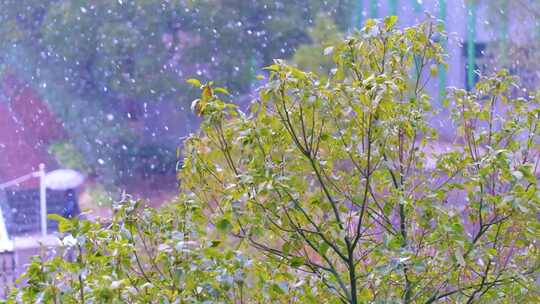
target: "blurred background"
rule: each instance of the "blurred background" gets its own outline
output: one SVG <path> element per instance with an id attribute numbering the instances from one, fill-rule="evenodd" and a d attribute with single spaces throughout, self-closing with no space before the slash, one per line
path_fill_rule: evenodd
<path id="1" fill-rule="evenodd" d="M 147 198 L 156 206 L 173 198 L 177 191 L 176 168 L 183 138 L 197 129 L 198 121 L 188 108 L 198 91 L 185 83 L 189 77 L 212 81 L 231 90 L 237 103 L 248 104 L 260 82 L 256 77 L 262 67 L 271 63 L 273 58 L 283 58 L 305 69 L 324 72 L 331 68 L 331 61 L 321 53 L 326 46 L 344 37 L 368 19 L 397 14 L 400 27 L 410 26 L 424 19 L 428 13 L 443 23 L 449 37 L 440 37 L 448 52 L 448 68 L 438 67 L 438 74 L 429 87 L 434 104 L 441 104 L 448 86 L 472 88 L 479 74 L 503 67 L 522 78 L 525 90 L 538 87 L 540 58 L 540 0 L 300 0 L 279 1 L 267 0 L 1 0 L 0 5 L 0 183 L 0 203 L 8 226 L 17 221 L 36 223 L 38 212 L 22 214 L 23 206 L 37 206 L 39 182 L 37 178 L 17 179 L 37 171 L 40 163 L 45 164 L 47 172 L 58 169 L 72 169 L 84 176 L 84 182 L 71 188 L 80 210 L 91 210 L 93 214 L 107 216 L 112 202 L 124 191 L 136 197 Z M 58 210 L 66 209 L 60 198 Z"/>

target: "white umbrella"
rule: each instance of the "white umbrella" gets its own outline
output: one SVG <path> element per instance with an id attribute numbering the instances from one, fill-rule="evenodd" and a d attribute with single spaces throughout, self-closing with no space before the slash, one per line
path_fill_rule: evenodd
<path id="1" fill-rule="evenodd" d="M 46 173 L 45 178 L 45 183 L 46 187 L 52 190 L 66 190 L 76 188 L 81 185 L 84 181 L 84 176 L 80 173 L 74 170 L 68 169 L 59 169 Z"/>

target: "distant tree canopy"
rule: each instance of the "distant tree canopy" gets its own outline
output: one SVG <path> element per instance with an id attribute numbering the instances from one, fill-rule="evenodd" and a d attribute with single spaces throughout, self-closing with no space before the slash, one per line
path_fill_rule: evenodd
<path id="1" fill-rule="evenodd" d="M 506 70 L 481 79 L 473 90 L 452 89 L 447 93 L 456 142 L 443 147 L 432 124 L 435 113 L 425 87 L 433 75 L 425 70 L 444 61 L 441 26 L 431 20 L 402 30 L 396 28 L 397 17 L 389 17 L 382 21 L 367 20 L 364 29 L 326 48 L 335 65 L 328 73 L 306 72 L 279 60 L 265 69 L 269 72 L 268 82 L 259 88 L 259 97 L 247 111 L 239 111 L 237 105 L 226 102 L 230 96 L 226 89 L 192 79 L 187 81 L 201 90 L 200 97 L 192 102 L 192 110 L 203 119 L 200 131 L 186 139 L 183 167 L 179 173 L 182 187 L 177 201 L 159 210 L 142 207 L 140 201 L 127 200 L 116 205 L 114 218 L 108 226 L 54 216 L 65 235 L 58 255 L 49 260 L 35 259 L 24 276 L 27 284 L 12 293 L 7 303 L 270 303 L 538 303 L 540 295 L 535 281 L 540 270 L 539 237 L 540 190 L 538 183 L 540 152 L 540 95 L 519 97 L 519 84 Z M 70 251 L 74 260 L 64 258 Z"/>
<path id="2" fill-rule="evenodd" d="M 3 35 L 2 40 L 5 47 L 14 44 L 22 44 L 36 52 L 36 68 L 57 68 L 59 79 L 64 79 L 66 84 L 73 89 L 112 98 L 130 97 L 142 99 L 160 96 L 184 96 L 178 80 L 196 73 L 200 76 L 222 81 L 232 90 L 242 92 L 248 88 L 254 68 L 277 57 L 288 57 L 294 52 L 295 46 L 307 40 L 306 30 L 320 13 L 335 19 L 342 27 L 346 26 L 347 1 L 294 1 L 286 2 L 264 1 L 179 1 L 145 0 L 129 1 L 38 1 L 5 1 L 2 5 Z"/>
<path id="3" fill-rule="evenodd" d="M 314 25 L 308 29 L 308 34 L 310 38 L 309 43 L 299 45 L 291 61 L 299 67 L 300 69 L 313 72 L 317 72 L 323 75 L 328 73 L 335 66 L 331 58 L 325 54 L 325 49 L 335 44 L 344 38 L 342 34 L 332 19 L 327 17 L 319 16 L 315 21 Z"/>
<path id="4" fill-rule="evenodd" d="M 115 161 L 115 155 L 123 152 L 117 148 L 124 145 L 137 152 L 142 144 L 128 128 L 130 117 L 126 117 L 126 109 L 135 108 L 143 109 L 143 103 L 167 102 L 186 106 L 194 97 L 194 91 L 185 84 L 188 75 L 213 80 L 228 87 L 235 94 L 249 93 L 257 67 L 270 63 L 272 58 L 288 58 L 293 54 L 297 45 L 309 41 L 307 30 L 319 14 L 335 21 L 342 29 L 348 26 L 351 0 L 252 1 L 238 0 L 169 1 L 157 0 L 112 1 L 108 0 L 85 1 L 57 0 L 5 0 L 0 5 L 0 44 L 2 61 L 10 68 L 15 69 L 43 93 L 64 122 L 77 148 L 94 170 L 101 170 L 100 175 L 113 177 L 121 172 L 130 171 L 122 163 Z M 178 141 L 160 137 L 157 131 L 157 140 L 168 155 L 174 156 Z M 108 166 L 99 166 L 99 159 L 107 161 Z M 196 124 L 189 118 L 186 124 Z M 136 156 L 134 163 L 141 161 Z"/>

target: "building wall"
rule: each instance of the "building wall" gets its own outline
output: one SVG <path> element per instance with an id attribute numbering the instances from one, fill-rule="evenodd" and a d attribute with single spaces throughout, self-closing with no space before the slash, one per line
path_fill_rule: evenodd
<path id="1" fill-rule="evenodd" d="M 493 26 L 490 17 L 490 1 L 477 1 L 474 8 L 468 4 L 469 0 L 357 0 L 357 15 L 354 19 L 363 22 L 368 18 L 382 18 L 395 13 L 399 18 L 399 23 L 401 27 L 411 26 L 425 19 L 427 13 L 444 22 L 449 38 L 447 46 L 449 68 L 443 80 L 433 82 L 436 84 L 429 88 L 433 97 L 438 96 L 440 87 L 467 87 L 467 54 L 466 50 L 469 31 L 474 30 L 474 42 L 479 45 L 500 39 L 502 30 L 496 30 L 505 24 L 501 21 L 501 25 Z M 529 26 L 534 27 L 533 22 L 524 22 L 511 13 L 510 20 L 516 20 L 508 24 L 507 30 L 511 39 L 519 41 L 527 38 L 522 32 Z M 476 53 L 481 53 L 479 48 Z"/>
<path id="2" fill-rule="evenodd" d="M 51 143 L 65 138 L 65 133 L 62 126 L 50 112 L 45 102 L 27 85 L 19 80 L 12 74 L 7 73 L 0 78 L 0 184 L 38 170 L 39 164 L 44 162 L 49 170 L 58 167 L 54 160 L 48 153 L 47 149 Z M 38 179 L 31 179 L 21 184 L 21 188 L 38 188 Z"/>

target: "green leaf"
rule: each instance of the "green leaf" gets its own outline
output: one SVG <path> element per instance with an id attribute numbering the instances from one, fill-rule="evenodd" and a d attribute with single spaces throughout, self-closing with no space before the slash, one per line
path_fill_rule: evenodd
<path id="1" fill-rule="evenodd" d="M 438 65 L 436 64 L 432 64 L 430 67 L 430 75 L 433 77 L 437 76 L 438 72 Z"/>
<path id="2" fill-rule="evenodd" d="M 360 289 L 358 297 L 362 302 L 362 303 L 366 303 L 370 302 L 370 301 L 372 297 L 371 291 L 367 288 L 365 287 Z"/>
<path id="3" fill-rule="evenodd" d="M 365 21 L 364 27 L 368 30 L 377 24 L 376 20 L 372 19 L 369 19 Z"/>
<path id="4" fill-rule="evenodd" d="M 289 254 L 291 247 L 291 246 L 290 242 L 285 242 L 282 246 L 282 250 L 285 254 Z"/>
<path id="5" fill-rule="evenodd" d="M 386 17 L 384 21 L 385 27 L 387 30 L 392 28 L 396 23 L 398 21 L 398 17 L 394 15 L 392 16 L 390 16 Z"/>
<path id="6" fill-rule="evenodd" d="M 319 247 L 319 253 L 322 255 L 326 254 L 326 253 L 330 247 L 327 242 L 322 242 L 322 243 Z"/>
<path id="7" fill-rule="evenodd" d="M 305 258 L 303 257 L 293 257 L 289 262 L 290 266 L 293 267 L 297 267 L 301 266 L 305 264 Z"/>
<path id="8" fill-rule="evenodd" d="M 268 66 L 263 68 L 263 69 L 276 72 L 277 71 L 279 70 L 279 66 L 275 64 Z"/>
<path id="9" fill-rule="evenodd" d="M 271 292 L 275 294 L 281 295 L 285 293 L 283 290 L 278 284 L 272 283 L 269 287 L 270 292 Z"/>
<path id="10" fill-rule="evenodd" d="M 57 214 L 49 214 L 47 217 L 52 220 L 54 220 L 58 222 L 58 229 L 61 233 L 70 231 L 73 227 L 73 225 L 72 221 L 61 216 Z"/>
<path id="11" fill-rule="evenodd" d="M 220 87 L 216 87 L 218 88 L 214 88 L 214 89 L 215 92 L 219 92 L 224 94 L 226 95 L 230 95 L 229 91 L 227 89 Z"/>
<path id="12" fill-rule="evenodd" d="M 232 225 L 228 219 L 222 218 L 224 219 L 220 219 L 216 224 L 216 228 L 220 231 L 222 232 L 226 232 L 230 231 L 231 228 L 232 230 Z"/>
<path id="13" fill-rule="evenodd" d="M 193 78 L 186 80 L 187 83 L 192 85 L 198 88 L 200 88 L 202 86 L 201 82 L 197 79 Z"/>
<path id="14" fill-rule="evenodd" d="M 47 218 L 55 221 L 60 222 L 67 220 L 67 219 L 58 214 L 49 214 L 48 213 Z"/>

